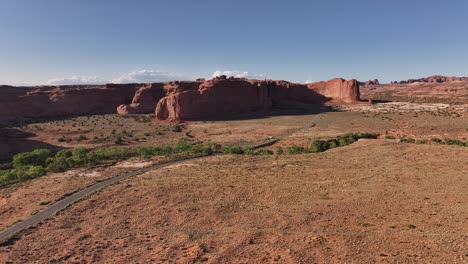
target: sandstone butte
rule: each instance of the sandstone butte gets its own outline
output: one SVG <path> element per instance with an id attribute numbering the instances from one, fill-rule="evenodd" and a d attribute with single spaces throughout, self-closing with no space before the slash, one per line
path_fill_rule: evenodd
<path id="1" fill-rule="evenodd" d="M 117 84 L 95 85 L 19 87 L 5 86 L 0 86 L 0 121 L 14 121 L 26 118 L 49 117 L 61 117 L 75 115 L 113 113 L 117 110 L 118 114 L 138 114 L 155 113 L 157 120 L 173 121 L 178 120 L 202 120 L 206 118 L 225 118 L 231 116 L 269 111 L 275 104 L 282 103 L 320 104 L 344 104 L 360 102 L 359 83 L 355 80 L 347 81 L 339 78 L 324 82 L 313 83 L 305 85 L 283 81 L 228 78 L 223 76 L 206 81 L 200 78 L 196 81 L 137 84 Z"/>

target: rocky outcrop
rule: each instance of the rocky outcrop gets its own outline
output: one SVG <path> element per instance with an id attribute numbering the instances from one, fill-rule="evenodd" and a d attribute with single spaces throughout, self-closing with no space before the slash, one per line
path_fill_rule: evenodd
<path id="1" fill-rule="evenodd" d="M 182 89 L 177 88 L 168 92 L 167 96 L 163 98 L 158 102 L 155 112 L 157 120 L 187 120 L 211 118 L 224 118 L 241 114 L 246 114 L 264 112 L 269 111 L 274 103 L 289 102 L 294 102 L 310 104 L 321 104 L 329 102 L 340 103 L 354 103 L 359 101 L 359 86 L 356 80 L 347 81 L 342 79 L 334 79 L 327 82 L 322 82 L 305 85 L 281 81 L 265 81 L 231 78 L 227 78 L 222 76 L 217 78 L 201 83 L 198 88 Z"/>
<path id="2" fill-rule="evenodd" d="M 146 84 L 139 88 L 136 92 L 133 98 L 132 103 L 128 105 L 124 104 L 120 105 L 117 109 L 118 114 L 137 114 L 150 113 L 154 111 L 156 105 L 166 94 L 163 83 L 153 83 L 151 84 Z"/>
<path id="3" fill-rule="evenodd" d="M 355 80 L 346 80 L 337 78 L 331 80 L 327 82 L 320 82 L 307 84 L 308 88 L 332 100 L 337 103 L 355 103 L 360 100 L 360 96 L 359 83 Z"/>
<path id="4" fill-rule="evenodd" d="M 244 79 L 236 79 L 216 78 L 200 84 L 196 87 L 182 87 L 189 85 L 186 83 L 180 83 L 175 89 L 169 90 L 168 95 L 160 100 L 156 108 L 155 112 L 157 120 L 184 120 L 210 118 L 224 117 L 247 113 L 252 113 L 264 111 L 270 109 L 272 103 L 271 99 L 268 95 L 268 87 L 256 84 Z"/>
<path id="5" fill-rule="evenodd" d="M 380 85 L 380 83 L 378 79 L 373 79 L 375 80 L 369 80 L 365 82 L 359 82 L 359 85 L 364 86 L 379 85 Z"/>
<path id="6" fill-rule="evenodd" d="M 29 87 L 18 87 L 4 86 L 0 87 L 0 121 L 13 121 L 27 118 L 64 116 L 88 114 L 99 113 L 111 113 L 115 112 L 116 107 L 121 104 L 130 102 L 135 93 L 137 84 L 127 84 L 123 85 L 111 84 L 106 85 L 88 86 L 51 86 Z"/>
<path id="7" fill-rule="evenodd" d="M 411 79 L 398 82 L 396 81 L 391 83 L 394 83 L 407 84 L 419 82 L 426 83 L 443 83 L 447 82 L 464 81 L 468 81 L 468 77 L 452 77 L 437 75 L 433 75 L 435 76 L 424 77 L 426 78 L 415 79 Z"/>
<path id="8" fill-rule="evenodd" d="M 55 86 L 21 87 L 2 86 L 0 92 L 0 121 L 12 121 L 29 117 L 50 117 L 107 113 L 112 113 L 116 111 L 120 114 L 136 114 L 155 113 L 158 120 L 184 120 L 212 118 L 224 118 L 232 116 L 270 111 L 273 105 L 285 102 L 312 104 L 337 103 L 353 103 L 359 101 L 359 83 L 355 80 L 348 81 L 341 79 L 334 79 L 327 82 L 320 82 L 306 85 L 284 81 L 262 80 L 254 80 L 221 76 L 210 80 L 197 79 L 197 81 L 142 84 L 131 84 L 119 85 L 115 84 L 80 86 Z"/>

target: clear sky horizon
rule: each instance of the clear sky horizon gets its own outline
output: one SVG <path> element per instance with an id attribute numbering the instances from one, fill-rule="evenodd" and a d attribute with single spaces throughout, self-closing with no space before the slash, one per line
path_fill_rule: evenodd
<path id="1" fill-rule="evenodd" d="M 436 74 L 452 76 L 468 76 L 468 1 L 460 0 L 437 1 L 433 0 L 393 1 L 360 0 L 296 1 L 246 0 L 229 1 L 149 0 L 77 0 L 0 0 L 0 84 L 22 85 L 104 83 L 109 82 L 152 82 L 176 79 L 187 80 L 202 77 L 207 78 L 220 73 L 262 79 L 281 79 L 298 82 L 327 80 L 336 77 L 363 81 L 376 78 L 383 82 L 423 77 Z"/>

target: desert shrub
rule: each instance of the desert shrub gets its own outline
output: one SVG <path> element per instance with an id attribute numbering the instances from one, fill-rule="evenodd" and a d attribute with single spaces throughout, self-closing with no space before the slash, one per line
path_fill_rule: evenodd
<path id="1" fill-rule="evenodd" d="M 69 159 L 67 158 L 49 158 L 47 161 L 47 165 L 46 170 L 49 172 L 63 172 L 70 168 L 71 167 L 71 163 Z"/>
<path id="2" fill-rule="evenodd" d="M 244 150 L 240 147 L 225 147 L 223 150 L 224 153 L 227 154 L 237 154 L 239 155 L 244 154 Z"/>
<path id="3" fill-rule="evenodd" d="M 402 138 L 401 137 L 400 142 L 407 143 L 414 143 L 417 141 L 413 138 Z"/>
<path id="4" fill-rule="evenodd" d="M 212 155 L 213 154 L 213 150 L 212 150 L 211 146 L 207 145 L 198 144 L 194 146 L 193 147 L 191 152 L 196 153 L 202 154 L 204 156 Z"/>
<path id="5" fill-rule="evenodd" d="M 390 135 L 385 136 L 386 139 L 395 139 L 395 137 Z"/>
<path id="6" fill-rule="evenodd" d="M 250 146 L 245 148 L 244 149 L 244 154 L 249 155 L 254 155 L 257 153 L 255 153 L 253 148 Z"/>
<path id="7" fill-rule="evenodd" d="M 51 151 L 46 149 L 39 149 L 32 151 L 18 154 L 13 157 L 13 167 L 15 168 L 19 168 L 29 166 L 40 166 L 45 167 L 47 158 L 51 155 Z"/>
<path id="8" fill-rule="evenodd" d="M 84 135 L 80 135 L 77 139 L 77 141 L 81 141 L 89 139 Z"/>
<path id="9" fill-rule="evenodd" d="M 284 153 L 284 151 L 282 147 L 277 147 L 276 151 L 277 155 L 283 155 Z"/>
<path id="10" fill-rule="evenodd" d="M 445 138 L 444 140 L 445 144 L 450 145 L 465 146 L 466 146 L 466 142 L 460 141 L 460 140 Z"/>
<path id="11" fill-rule="evenodd" d="M 420 139 L 415 142 L 418 144 L 427 144 L 427 141 L 423 139 Z"/>
<path id="12" fill-rule="evenodd" d="M 179 140 L 175 147 L 175 151 L 178 152 L 189 151 L 192 147 L 187 141 L 185 138 L 183 138 Z"/>
<path id="13" fill-rule="evenodd" d="M 115 139 L 114 143 L 118 145 L 122 145 L 123 144 L 123 140 L 121 136 L 119 136 Z"/>
<path id="14" fill-rule="evenodd" d="M 443 144 L 443 141 L 441 139 L 437 138 L 431 138 L 431 142 L 435 144 Z"/>
<path id="15" fill-rule="evenodd" d="M 316 140 L 311 144 L 310 151 L 310 152 L 315 153 L 323 152 L 327 150 L 329 146 L 327 141 L 320 140 Z"/>
<path id="16" fill-rule="evenodd" d="M 339 142 L 336 140 L 330 140 L 326 143 L 328 143 L 328 149 L 335 148 L 339 146 Z"/>
<path id="17" fill-rule="evenodd" d="M 261 149 L 257 151 L 256 150 L 255 155 L 272 155 L 274 154 L 273 151 L 266 149 Z"/>
<path id="18" fill-rule="evenodd" d="M 303 147 L 297 146 L 295 145 L 288 148 L 288 154 L 293 155 L 306 153 L 307 152 L 305 148 Z"/>

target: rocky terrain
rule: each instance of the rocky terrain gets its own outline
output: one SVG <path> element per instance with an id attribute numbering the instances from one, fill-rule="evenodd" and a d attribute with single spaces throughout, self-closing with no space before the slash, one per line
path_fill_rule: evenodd
<path id="1" fill-rule="evenodd" d="M 354 103 L 359 101 L 359 84 L 356 80 L 347 81 L 339 79 L 305 85 L 281 81 L 264 81 L 235 78 L 228 78 L 222 76 L 211 80 L 199 80 L 191 82 L 180 82 L 116 85 L 112 84 L 89 86 L 60 86 L 18 87 L 4 86 L 0 87 L 0 121 L 13 121 L 26 118 L 43 117 L 61 117 L 73 115 L 87 115 L 99 113 L 112 113 L 116 111 L 120 114 L 134 114 L 155 113 L 157 120 L 182 120 L 212 118 L 222 119 L 231 116 L 269 111 L 275 103 L 292 102 L 310 104 L 337 103 Z"/>
<path id="2" fill-rule="evenodd" d="M 442 83 L 449 82 L 464 81 L 464 82 L 468 81 L 468 77 L 453 77 L 437 75 L 433 75 L 435 76 L 431 76 L 417 79 L 412 79 L 401 81 L 395 81 L 391 83 L 394 84 L 398 84 L 396 83 L 403 84 L 407 84 L 420 82 L 427 83 Z"/>

